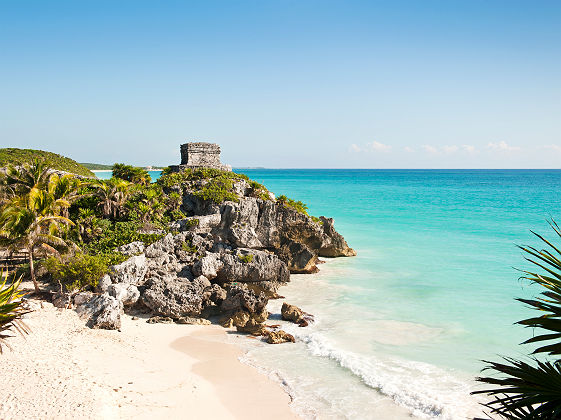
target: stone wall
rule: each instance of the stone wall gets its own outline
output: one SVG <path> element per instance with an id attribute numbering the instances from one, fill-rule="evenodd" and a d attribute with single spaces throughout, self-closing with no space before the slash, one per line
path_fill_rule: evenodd
<path id="1" fill-rule="evenodd" d="M 180 145 L 181 157 L 181 165 L 170 166 L 174 171 L 178 171 L 187 169 L 208 168 L 212 168 L 231 171 L 231 166 L 222 164 L 220 160 L 220 147 L 218 144 L 199 142 L 191 142 Z"/>

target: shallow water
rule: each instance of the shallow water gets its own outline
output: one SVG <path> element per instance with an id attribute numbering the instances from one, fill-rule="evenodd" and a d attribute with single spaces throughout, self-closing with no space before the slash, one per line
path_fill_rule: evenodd
<path id="1" fill-rule="evenodd" d="M 299 339 L 298 344 L 281 348 L 253 345 L 247 356 L 249 361 L 275 371 L 285 379 L 295 397 L 295 407 L 310 417 L 361 419 L 365 418 L 392 419 L 410 416 L 447 419 L 470 418 L 480 412 L 478 401 L 468 393 L 476 387 L 473 379 L 482 367 L 481 359 L 497 359 L 498 354 L 518 356 L 528 352 L 519 343 L 529 337 L 532 332 L 512 324 L 529 314 L 523 305 L 514 301 L 514 297 L 534 295 L 537 290 L 518 280 L 519 273 L 512 267 L 527 267 L 515 244 L 536 243 L 528 229 L 548 233 L 547 217 L 559 217 L 561 171 L 552 171 L 280 170 L 243 170 L 249 177 L 264 183 L 271 191 L 307 202 L 310 214 L 334 217 L 337 229 L 358 252 L 358 257 L 330 260 L 316 276 L 292 276 L 292 283 L 281 291 L 288 301 L 315 315 L 318 323 L 308 328 L 285 327 Z"/>
<path id="2" fill-rule="evenodd" d="M 470 418 L 479 412 L 478 402 L 468 394 L 476 386 L 473 380 L 483 366 L 481 359 L 496 360 L 499 354 L 521 357 L 532 349 L 517 345 L 531 335 L 531 331 L 512 324 L 530 312 L 513 298 L 533 295 L 539 291 L 518 279 L 519 273 L 513 267 L 528 268 L 515 244 L 537 243 L 529 229 L 548 234 L 547 217 L 560 218 L 561 170 L 238 170 L 266 185 L 273 192 L 306 202 L 312 215 L 334 217 L 337 229 L 358 253 L 358 257 L 329 260 L 316 275 L 296 275 L 281 292 L 288 301 L 315 315 L 317 323 L 304 329 L 289 324 L 285 328 L 300 340 L 294 345 L 268 346 L 249 339 L 246 362 L 260 366 L 280 377 L 293 397 L 296 410 L 310 418 L 389 419 L 411 417 L 453 419 Z M 272 312 L 280 313 L 280 301 L 271 304 Z"/>

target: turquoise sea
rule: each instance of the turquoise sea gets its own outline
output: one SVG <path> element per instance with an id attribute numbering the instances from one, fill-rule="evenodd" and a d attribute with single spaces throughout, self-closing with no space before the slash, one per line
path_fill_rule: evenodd
<path id="1" fill-rule="evenodd" d="M 533 331 L 512 324 L 531 313 L 514 297 L 534 296 L 539 290 L 518 279 L 520 273 L 515 268 L 528 268 L 515 244 L 539 244 L 529 230 L 550 234 L 546 219 L 553 217 L 561 221 L 561 170 L 285 170 L 237 170 L 264 184 L 273 192 L 306 202 L 312 215 L 333 217 L 338 230 L 358 253 L 357 257 L 328 260 L 317 275 L 293 275 L 290 284 L 281 290 L 287 301 L 315 315 L 317 323 L 307 328 L 284 326 L 300 340 L 293 346 L 269 346 L 251 342 L 245 362 L 258 366 L 281 381 L 292 397 L 295 410 L 309 418 L 390 419 L 411 417 L 453 419 L 469 418 L 480 413 L 478 401 L 468 393 L 477 387 L 473 380 L 483 366 L 481 359 L 496 360 L 501 355 L 522 357 L 532 349 L 517 345 L 531 336 Z"/>

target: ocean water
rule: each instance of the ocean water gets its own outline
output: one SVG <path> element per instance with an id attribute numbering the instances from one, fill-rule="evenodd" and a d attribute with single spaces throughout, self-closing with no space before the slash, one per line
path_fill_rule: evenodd
<path id="1" fill-rule="evenodd" d="M 515 268 L 528 268 L 515 244 L 539 244 L 528 230 L 549 234 L 546 218 L 556 217 L 560 221 L 561 170 L 237 170 L 264 184 L 273 192 L 306 202 L 312 215 L 333 217 L 337 229 L 358 253 L 357 257 L 326 260 L 316 275 L 291 275 L 291 282 L 280 291 L 287 299 L 270 303 L 270 312 L 278 315 L 283 300 L 315 315 L 316 323 L 306 328 L 284 323 L 275 314 L 270 322 L 279 323 L 298 338 L 297 344 L 273 346 L 235 336 L 231 338 L 248 349 L 244 360 L 280 381 L 292 397 L 294 410 L 308 418 L 333 419 L 390 419 L 411 418 L 465 419 L 481 414 L 480 401 L 468 394 L 479 386 L 473 380 L 483 366 L 481 359 L 496 360 L 501 355 L 523 357 L 532 350 L 518 344 L 531 336 L 532 331 L 512 324 L 532 313 L 513 298 L 534 296 L 540 291 L 517 278 L 521 275 Z"/>
<path id="2" fill-rule="evenodd" d="M 295 410 L 309 418 L 390 419 L 411 417 L 449 419 L 471 418 L 481 413 L 479 401 L 468 393 L 478 387 L 473 380 L 483 366 L 481 359 L 496 360 L 501 355 L 522 356 L 532 350 L 518 344 L 531 336 L 532 331 L 512 324 L 532 313 L 513 298 L 533 295 L 540 292 L 520 279 L 516 268 L 528 268 L 515 244 L 538 244 L 528 230 L 549 234 L 548 217 L 561 218 L 561 171 L 498 170 L 241 170 L 250 177 L 265 184 L 273 192 L 307 202 L 310 214 L 334 217 L 336 227 L 358 253 L 357 257 L 327 260 L 317 275 L 293 275 L 290 284 L 281 290 L 287 301 L 315 315 L 317 323 L 304 329 L 290 324 L 283 327 L 298 338 L 298 344 L 279 347 L 256 343 L 249 346 L 246 361 L 280 378 L 293 397 Z M 270 305 L 273 313 L 280 313 L 281 300 Z"/>

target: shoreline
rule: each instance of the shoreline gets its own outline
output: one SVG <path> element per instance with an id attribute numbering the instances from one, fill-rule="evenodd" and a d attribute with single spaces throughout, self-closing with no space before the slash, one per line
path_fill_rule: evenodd
<path id="1" fill-rule="evenodd" d="M 290 397 L 280 386 L 256 369 L 241 362 L 242 348 L 224 341 L 226 331 L 222 327 L 167 324 L 147 324 L 143 318 L 133 320 L 129 315 L 122 315 L 122 332 L 86 328 L 75 311 L 57 309 L 52 304 L 33 300 L 34 311 L 26 316 L 24 320 L 31 330 L 30 335 L 9 337 L 8 342 L 12 349 L 5 348 L 2 356 L 3 366 L 0 376 L 7 398 L 0 403 L 0 418 L 156 418 L 185 416 L 186 412 L 192 418 L 235 419 L 262 419 L 264 411 L 274 413 L 276 419 L 299 419 L 290 407 Z"/>

